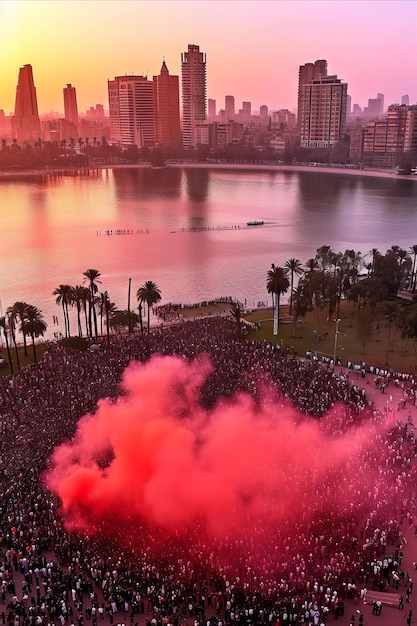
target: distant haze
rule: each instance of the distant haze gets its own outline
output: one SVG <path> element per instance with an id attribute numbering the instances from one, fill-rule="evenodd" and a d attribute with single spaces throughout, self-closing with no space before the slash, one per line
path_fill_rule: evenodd
<path id="1" fill-rule="evenodd" d="M 108 108 L 107 79 L 127 73 L 146 74 L 150 77 L 158 73 L 164 57 L 171 74 L 180 75 L 180 60 L 189 43 L 196 43 L 207 56 L 208 97 L 216 100 L 217 108 L 224 108 L 224 95 L 234 95 L 236 108 L 241 108 L 242 101 L 252 101 L 252 111 L 265 103 L 271 108 L 295 108 L 299 65 L 322 58 L 327 59 L 329 73 L 336 74 L 348 83 L 352 102 L 363 106 L 379 92 L 385 93 L 385 106 L 400 101 L 403 94 L 410 94 L 410 104 L 417 102 L 415 79 L 417 72 L 417 58 L 410 48 L 417 20 L 417 2 L 401 1 L 283 1 L 201 0 L 194 2 L 188 0 L 84 1 L 62 0 L 53 3 L 48 0 L 0 0 L 0 21 L 3 27 L 0 42 L 0 108 L 8 114 L 14 111 L 14 100 L 19 67 L 29 63 L 33 69 L 40 113 L 63 110 L 62 88 L 69 82 L 76 87 L 80 112 L 98 103 Z"/>

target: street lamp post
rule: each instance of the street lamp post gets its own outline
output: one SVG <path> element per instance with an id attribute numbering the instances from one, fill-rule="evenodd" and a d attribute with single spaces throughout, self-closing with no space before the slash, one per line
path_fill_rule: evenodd
<path id="1" fill-rule="evenodd" d="M 335 334 L 334 341 L 334 345 L 333 364 L 334 369 L 336 366 L 336 356 L 338 339 L 339 331 L 339 324 L 341 320 L 340 318 L 334 320 L 336 323 Z"/>

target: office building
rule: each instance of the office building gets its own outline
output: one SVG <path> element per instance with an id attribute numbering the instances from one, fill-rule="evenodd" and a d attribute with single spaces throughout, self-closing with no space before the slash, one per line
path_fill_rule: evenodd
<path id="1" fill-rule="evenodd" d="M 12 136 L 20 143 L 37 141 L 40 136 L 41 128 L 38 110 L 36 91 L 33 78 L 32 65 L 26 65 L 19 69 L 18 83 L 16 91 L 15 110 L 12 120 Z"/>
<path id="2" fill-rule="evenodd" d="M 417 151 L 417 104 L 412 106 L 408 107 L 407 114 L 405 130 L 404 141 L 404 152 Z"/>
<path id="3" fill-rule="evenodd" d="M 64 106 L 64 116 L 67 121 L 73 124 L 78 128 L 78 111 L 76 93 L 76 89 L 71 84 L 67 84 L 63 90 Z"/>
<path id="4" fill-rule="evenodd" d="M 183 146 L 187 148 L 198 144 L 195 130 L 197 125 L 205 124 L 206 118 L 207 107 L 206 90 L 206 55 L 200 51 L 197 45 L 189 44 L 187 52 L 182 53 L 181 58 L 182 88 L 182 130 Z"/>
<path id="5" fill-rule="evenodd" d="M 409 106 L 410 101 L 409 100 L 409 95 L 403 95 L 401 99 L 401 104 L 408 106 Z"/>
<path id="6" fill-rule="evenodd" d="M 300 87 L 299 100 L 299 112 L 300 148 L 328 148 L 340 141 L 345 132 L 346 122 L 347 84 L 338 79 L 336 75 L 329 75 L 304 84 Z"/>
<path id="7" fill-rule="evenodd" d="M 159 75 L 153 77 L 154 97 L 155 135 L 155 139 L 156 145 L 173 146 L 177 147 L 181 145 L 182 139 L 180 120 L 179 89 L 179 76 L 171 75 L 164 60 Z"/>
<path id="8" fill-rule="evenodd" d="M 108 82 L 109 109 L 110 115 L 110 142 L 123 146 L 132 146 L 130 145 L 155 147 L 154 87 L 153 82 L 148 80 L 146 76 L 136 75 L 117 76 Z"/>
<path id="9" fill-rule="evenodd" d="M 245 102 L 242 102 L 242 107 L 239 111 L 239 121 L 244 124 L 249 124 L 251 121 L 252 114 L 251 107 L 251 102 L 247 101 L 243 101 Z"/>

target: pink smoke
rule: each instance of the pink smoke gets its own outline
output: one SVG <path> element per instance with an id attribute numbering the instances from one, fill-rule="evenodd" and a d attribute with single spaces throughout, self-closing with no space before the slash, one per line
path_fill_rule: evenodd
<path id="1" fill-rule="evenodd" d="M 372 489 L 374 478 L 368 471 L 366 478 L 358 471 L 358 457 L 369 441 L 370 427 L 353 430 L 339 438 L 331 438 L 323 432 L 320 421 L 304 417 L 287 402 L 268 389 L 263 389 L 261 406 L 244 393 L 220 402 L 209 413 L 199 406 L 199 390 L 213 368 L 207 356 L 202 356 L 190 363 L 179 357 L 155 355 L 148 363 L 132 363 L 125 371 L 122 384 L 123 395 L 115 402 L 101 400 L 94 415 L 88 414 L 80 420 L 74 440 L 58 447 L 54 452 L 51 467 L 45 478 L 48 488 L 60 497 L 64 517 L 69 527 L 81 530 L 91 528 L 91 520 L 113 519 L 132 520 L 178 533 L 197 520 L 211 534 L 238 533 L 243 527 L 247 530 L 260 524 L 272 526 L 292 514 L 303 516 L 338 506 L 348 509 L 354 499 Z M 335 414 L 343 409 L 335 407 Z"/>

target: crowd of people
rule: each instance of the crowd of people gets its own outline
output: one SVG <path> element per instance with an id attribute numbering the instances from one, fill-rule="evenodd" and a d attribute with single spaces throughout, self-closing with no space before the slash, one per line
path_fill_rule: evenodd
<path id="1" fill-rule="evenodd" d="M 408 599 L 412 590 L 412 577 L 402 569 L 403 529 L 415 526 L 416 447 L 412 422 L 397 421 L 387 426 L 383 415 L 373 406 L 359 382 L 323 364 L 282 353 L 277 346 L 266 343 L 238 340 L 235 321 L 217 317 L 191 321 L 152 331 L 151 335 L 122 335 L 102 344 L 95 352 L 64 349 L 59 343 L 51 343 L 41 362 L 24 368 L 18 375 L 0 377 L 0 623 L 9 626 L 56 626 L 113 623 L 179 624 L 187 620 L 207 626 L 268 624 L 278 626 L 301 623 L 319 626 L 331 616 L 342 616 L 347 601 L 359 599 L 362 589 L 396 590 Z M 209 355 L 214 369 L 201 387 L 200 405 L 209 410 L 220 400 L 244 391 L 260 404 L 266 386 L 275 389 L 277 404 L 291 402 L 305 419 L 319 420 L 328 438 L 343 437 L 347 447 L 351 436 L 364 423 L 370 429 L 366 444 L 339 469 L 326 468 L 326 475 L 316 479 L 314 491 L 295 512 L 290 509 L 277 527 L 252 526 L 246 535 L 244 517 L 241 534 L 210 538 L 197 520 L 189 529 L 187 537 L 176 537 L 156 527 L 149 528 L 143 520 L 96 522 L 95 532 L 87 535 L 71 531 L 65 524 L 58 498 L 45 487 L 42 477 L 55 446 L 73 438 L 79 419 L 87 413 L 94 413 L 99 398 L 117 399 L 121 375 L 131 360 L 147 361 L 156 352 L 192 359 L 203 352 Z M 341 402 L 344 410 L 334 410 Z"/>

